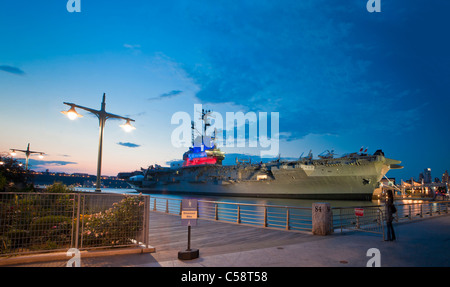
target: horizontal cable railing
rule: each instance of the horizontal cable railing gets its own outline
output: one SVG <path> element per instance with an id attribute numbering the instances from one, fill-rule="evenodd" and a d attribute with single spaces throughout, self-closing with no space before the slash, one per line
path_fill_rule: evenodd
<path id="1" fill-rule="evenodd" d="M 210 220 L 261 227 L 294 231 L 312 231 L 312 209 L 308 207 L 298 207 L 239 203 L 198 200 L 198 213 L 200 219 Z M 333 230 L 336 232 L 343 232 L 355 230 L 380 234 L 384 234 L 385 210 L 385 205 L 368 206 L 338 207 L 332 208 L 333 212 Z M 450 201 L 419 201 L 411 203 L 396 203 L 397 213 L 393 216 L 396 222 L 423 218 L 429 216 L 448 214 Z M 181 215 L 181 199 L 152 197 L 150 205 L 152 211 L 164 212 L 177 215 Z M 355 213 L 355 209 L 363 209 L 363 215 L 358 217 Z"/>
<path id="2" fill-rule="evenodd" d="M 374 206 L 370 206 L 338 207 L 332 208 L 333 212 L 333 223 L 334 231 L 338 231 L 342 232 L 350 230 L 354 230 L 377 233 L 383 234 L 384 232 L 385 212 L 386 214 L 385 205 L 376 205 Z M 449 209 L 450 201 L 412 201 L 409 203 L 395 203 L 397 211 L 394 215 L 394 222 L 400 222 L 421 219 L 427 217 L 449 214 Z"/>
<path id="3" fill-rule="evenodd" d="M 399 222 L 404 221 L 419 219 L 427 217 L 435 216 L 448 214 L 449 212 L 450 201 L 425 201 L 419 200 L 421 201 L 411 201 L 410 203 L 396 204 L 397 210 L 395 217 L 395 221 Z"/>
<path id="4" fill-rule="evenodd" d="M 149 211 L 154 211 L 180 215 L 182 199 L 152 197 L 145 195 L 82 193 L 0 193 L 0 256 L 63 250 L 71 248 L 88 249 L 125 246 L 148 245 L 149 229 Z M 312 207 L 299 207 L 198 200 L 198 213 L 200 219 L 291 231 L 312 231 Z M 385 205 L 358 207 L 339 207 L 332 208 L 334 232 L 354 230 L 378 233 L 384 233 Z M 395 222 L 401 222 L 448 214 L 450 201 L 413 201 L 405 203 L 396 203 L 397 212 L 394 216 Z M 363 213 L 357 215 L 355 208 Z"/>
<path id="5" fill-rule="evenodd" d="M 311 231 L 312 227 L 311 212 L 311 208 L 286 206 L 267 205 L 257 204 L 235 203 L 214 201 L 198 200 L 198 213 L 200 219 L 212 220 L 247 225 L 278 229 L 297 231 Z M 181 214 L 181 199 L 153 197 L 150 201 L 150 210 L 155 211 L 178 215 Z"/>
<path id="6" fill-rule="evenodd" d="M 384 219 L 382 207 L 380 204 L 375 206 L 366 206 L 362 207 L 358 206 L 352 207 L 338 207 L 332 208 L 333 214 L 333 228 L 335 232 L 343 232 L 353 230 L 363 231 L 367 232 L 384 234 Z M 361 213 L 357 216 L 357 209 Z"/>

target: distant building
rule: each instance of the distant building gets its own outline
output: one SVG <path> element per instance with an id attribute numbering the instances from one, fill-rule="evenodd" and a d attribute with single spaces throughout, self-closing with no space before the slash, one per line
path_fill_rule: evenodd
<path id="1" fill-rule="evenodd" d="M 90 175 L 86 173 L 72 173 L 72 176 L 89 177 Z"/>
<path id="2" fill-rule="evenodd" d="M 431 168 L 427 168 L 425 169 L 424 170 L 423 175 L 422 179 L 423 177 L 423 182 L 426 183 L 432 183 Z"/>
<path id="3" fill-rule="evenodd" d="M 446 170 L 443 175 L 442 178 L 442 183 L 449 183 L 449 174 L 447 170 Z"/>

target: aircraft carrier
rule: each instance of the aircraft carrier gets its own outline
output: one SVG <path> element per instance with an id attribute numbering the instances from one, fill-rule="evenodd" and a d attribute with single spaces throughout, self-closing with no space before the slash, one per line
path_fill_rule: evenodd
<path id="1" fill-rule="evenodd" d="M 378 150 L 372 155 L 366 154 L 363 150 L 335 158 L 333 150 L 315 160 L 311 152 L 305 157 L 289 161 L 278 159 L 266 163 L 260 162 L 256 163 L 236 161 L 236 165 L 222 165 L 225 154 L 213 144 L 209 148 L 203 144 L 197 147 L 193 146 L 183 156 L 183 161 L 170 167 L 151 166 L 145 171 L 144 175 L 130 178 L 128 182 L 139 192 L 148 193 L 166 193 L 201 194 L 205 195 L 286 198 L 336 199 L 355 200 L 371 200 L 375 189 L 379 187 L 380 180 L 389 170 L 402 168 L 401 161 L 390 159 L 385 156 L 382 150 Z"/>

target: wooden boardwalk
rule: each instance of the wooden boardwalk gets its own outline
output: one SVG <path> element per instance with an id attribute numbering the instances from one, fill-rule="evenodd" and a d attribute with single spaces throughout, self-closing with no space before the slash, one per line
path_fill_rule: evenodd
<path id="1" fill-rule="evenodd" d="M 297 232 L 276 230 L 237 224 L 206 220 L 198 220 L 197 226 L 191 227 L 191 248 L 195 248 L 200 250 L 200 256 L 205 256 L 238 252 L 263 248 L 272 247 L 283 248 L 280 246 L 321 239 L 308 232 Z M 158 261 L 173 260 L 177 258 L 178 252 L 187 248 L 187 233 L 188 227 L 182 226 L 180 216 L 173 215 L 156 212 L 150 212 L 150 245 L 156 248 L 156 252 L 152 254 Z"/>
<path id="2" fill-rule="evenodd" d="M 200 257 L 239 252 L 271 247 L 283 249 L 283 246 L 298 243 L 321 240 L 327 237 L 315 236 L 308 232 L 298 232 L 278 230 L 206 220 L 198 220 L 198 225 L 191 227 L 191 248 L 195 248 L 200 250 Z M 180 216 L 151 211 L 150 214 L 150 221 L 149 236 L 150 244 L 157 249 L 155 253 L 136 254 L 83 258 L 81 262 L 82 266 L 87 267 L 95 266 L 100 267 L 135 266 L 168 261 L 177 260 L 179 251 L 187 250 L 187 234 L 188 227 L 181 225 L 181 220 Z M 15 266 L 56 267 L 65 267 L 67 260 L 60 261 L 20 264 Z"/>

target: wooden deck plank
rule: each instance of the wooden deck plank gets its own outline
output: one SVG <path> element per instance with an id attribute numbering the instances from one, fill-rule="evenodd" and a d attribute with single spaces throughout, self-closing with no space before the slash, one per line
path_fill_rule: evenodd
<path id="1" fill-rule="evenodd" d="M 307 232 L 301 233 L 278 230 L 206 220 L 198 220 L 198 225 L 191 227 L 191 247 L 200 250 L 200 257 L 238 252 L 270 247 L 278 248 L 287 245 L 315 240 L 319 240 L 327 237 L 315 236 Z M 136 266 L 167 261 L 177 260 L 179 251 L 187 250 L 187 226 L 181 226 L 181 219 L 179 215 L 173 215 L 152 211 L 150 214 L 149 238 L 151 246 L 155 247 L 156 252 L 152 253 L 108 256 L 104 257 L 82 258 L 82 266 L 101 266 L 105 267 L 114 266 Z M 67 260 L 61 261 L 24 264 L 20 264 L 15 266 L 65 267 Z"/>
<path id="2" fill-rule="evenodd" d="M 270 247 L 276 247 L 313 240 L 318 238 L 307 232 L 303 233 L 269 229 L 265 228 L 206 220 L 199 220 L 197 226 L 191 227 L 191 248 L 195 248 L 200 250 L 200 256 L 204 256 L 231 253 Z M 150 245 L 156 248 L 156 253 L 152 254 L 158 261 L 171 260 L 177 257 L 178 252 L 187 249 L 187 226 L 181 226 L 181 221 L 180 216 L 173 215 L 156 212 L 151 212 L 150 217 Z"/>

